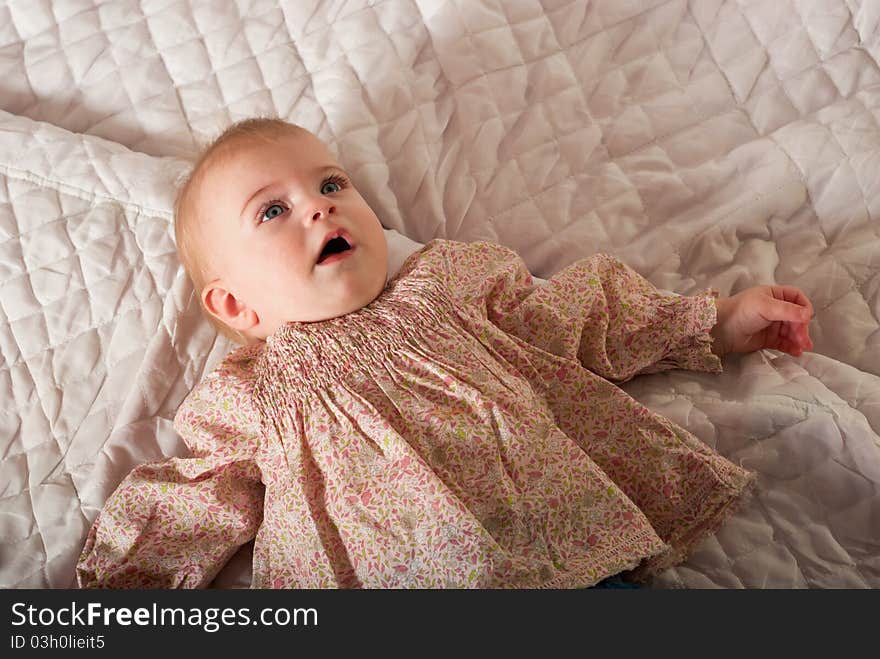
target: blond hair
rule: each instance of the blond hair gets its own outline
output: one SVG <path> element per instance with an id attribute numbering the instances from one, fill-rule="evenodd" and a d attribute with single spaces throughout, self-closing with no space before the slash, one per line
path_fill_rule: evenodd
<path id="1" fill-rule="evenodd" d="M 236 143 L 258 139 L 273 142 L 282 136 L 307 132 L 301 127 L 277 118 L 251 118 L 236 123 L 227 128 L 200 153 L 193 167 L 180 186 L 174 203 L 174 226 L 176 246 L 179 258 L 194 287 L 204 314 L 219 332 L 233 341 L 243 344 L 248 342 L 248 338 L 219 320 L 205 308 L 201 293 L 208 281 L 209 275 L 205 255 L 199 248 L 202 243 L 200 232 L 201 225 L 198 203 L 198 190 L 206 173 L 214 163 L 233 154 L 232 148 Z"/>

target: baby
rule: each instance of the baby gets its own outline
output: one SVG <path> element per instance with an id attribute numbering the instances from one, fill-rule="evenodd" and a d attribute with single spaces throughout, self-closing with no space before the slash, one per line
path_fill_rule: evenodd
<path id="1" fill-rule="evenodd" d="M 180 192 L 175 217 L 178 251 L 206 311 L 221 330 L 243 343 L 190 393 L 174 421 L 194 457 L 138 466 L 107 501 L 90 532 L 76 571 L 82 587 L 198 587 L 207 585 L 238 547 L 254 538 L 253 587 L 585 587 L 626 571 L 627 578 L 642 579 L 681 560 L 701 538 L 714 531 L 751 483 L 752 476 L 676 425 L 647 409 L 613 384 L 640 374 L 674 367 L 718 372 L 725 353 L 771 348 L 797 355 L 813 346 L 807 330 L 813 307 L 801 290 L 786 286 L 759 286 L 724 299 L 709 292 L 690 297 L 661 292 L 618 260 L 601 254 L 574 263 L 538 287 L 518 255 L 501 245 L 434 240 L 409 257 L 389 282 L 385 230 L 326 146 L 310 132 L 278 120 L 256 119 L 233 126 L 206 151 Z"/>

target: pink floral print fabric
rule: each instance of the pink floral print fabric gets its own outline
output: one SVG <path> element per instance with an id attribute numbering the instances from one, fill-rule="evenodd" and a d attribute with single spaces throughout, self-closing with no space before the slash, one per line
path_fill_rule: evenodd
<path id="1" fill-rule="evenodd" d="M 203 587 L 240 545 L 254 538 L 253 587 L 508 587 L 533 588 L 582 587 L 629 569 L 646 576 L 680 560 L 700 538 L 715 530 L 753 478 L 672 422 L 649 411 L 612 383 L 666 367 L 720 371 L 708 334 L 716 319 L 712 293 L 686 297 L 663 293 L 616 259 L 600 254 L 571 265 L 542 286 L 536 286 L 520 257 L 500 245 L 435 240 L 410 257 L 375 302 L 349 315 L 316 323 L 287 323 L 263 343 L 238 348 L 190 394 L 174 421 L 194 456 L 136 468 L 109 499 L 91 529 L 77 569 L 82 587 Z"/>

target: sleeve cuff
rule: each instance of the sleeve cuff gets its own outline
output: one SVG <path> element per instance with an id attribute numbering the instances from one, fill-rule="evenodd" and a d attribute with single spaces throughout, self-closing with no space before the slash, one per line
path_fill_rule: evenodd
<path id="1" fill-rule="evenodd" d="M 682 369 L 718 373 L 723 371 L 721 359 L 712 352 L 713 340 L 711 332 L 717 321 L 717 312 L 715 301 L 719 292 L 715 289 L 708 289 L 696 295 L 687 297 L 681 296 L 676 300 L 679 329 L 676 333 L 679 337 L 670 345 L 668 355 L 642 372 L 647 373 L 670 369 Z"/>

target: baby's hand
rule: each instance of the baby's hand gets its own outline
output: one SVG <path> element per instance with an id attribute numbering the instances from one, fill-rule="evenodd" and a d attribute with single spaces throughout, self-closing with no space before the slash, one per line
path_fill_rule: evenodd
<path id="1" fill-rule="evenodd" d="M 713 340 L 713 352 L 719 356 L 732 352 L 750 352 L 760 349 L 776 349 L 797 357 L 814 346 L 809 336 L 808 325 L 813 313 L 812 305 L 804 293 L 794 286 L 770 286 L 764 285 L 750 288 L 731 297 L 716 299 L 717 322 L 711 333 Z"/>

